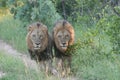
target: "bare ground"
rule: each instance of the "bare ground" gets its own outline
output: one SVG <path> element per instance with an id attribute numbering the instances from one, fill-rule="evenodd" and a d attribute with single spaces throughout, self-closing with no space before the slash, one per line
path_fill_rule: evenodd
<path id="1" fill-rule="evenodd" d="M 11 55 L 15 57 L 20 58 L 22 60 L 23 60 L 25 67 L 33 69 L 37 71 L 38 69 L 38 67 L 35 61 L 30 59 L 29 56 L 25 55 L 26 54 L 21 53 L 14 49 L 8 44 L 6 43 L 2 40 L 0 40 L 0 51 L 4 51 L 7 55 Z M 0 78 L 5 75 L 5 73 L 1 71 L 0 72 Z"/>
<path id="2" fill-rule="evenodd" d="M 22 61 L 23 59 L 24 65 L 28 68 L 30 68 L 36 70 L 37 72 L 39 68 L 35 61 L 30 59 L 31 58 L 27 55 L 19 52 L 13 48 L 13 47 L 6 43 L 2 40 L 0 40 L 0 51 L 4 51 L 6 54 L 11 55 L 15 57 L 20 58 Z M 66 78 L 62 78 L 59 80 L 78 80 L 74 77 L 70 76 Z M 5 75 L 5 73 L 1 71 L 0 72 L 0 78 Z M 51 79 L 52 75 L 49 80 L 51 80 L 53 79 Z"/>
<path id="3" fill-rule="evenodd" d="M 29 56 L 19 52 L 11 47 L 10 45 L 6 43 L 2 40 L 0 40 L 0 50 L 4 51 L 5 53 L 11 55 L 22 59 L 26 67 L 29 67 L 33 69 L 37 69 L 38 68 L 36 62 L 35 61 L 30 59 Z"/>

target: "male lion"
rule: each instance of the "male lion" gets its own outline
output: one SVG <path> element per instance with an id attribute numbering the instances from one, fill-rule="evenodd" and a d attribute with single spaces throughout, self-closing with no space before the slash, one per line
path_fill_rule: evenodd
<path id="1" fill-rule="evenodd" d="M 68 21 L 64 20 L 59 20 L 61 21 L 56 22 L 53 29 L 53 40 L 54 44 L 55 56 L 57 60 L 57 70 L 60 71 L 61 75 L 64 76 L 66 75 L 64 74 L 69 74 L 70 72 L 71 58 L 71 54 L 66 53 L 67 49 L 68 51 L 69 46 L 73 45 L 74 41 L 74 30 L 72 26 Z"/>
<path id="2" fill-rule="evenodd" d="M 50 35 L 48 34 L 48 30 L 46 26 L 39 22 L 35 22 L 37 23 L 32 23 L 34 24 L 29 25 L 28 29 L 28 33 L 26 37 L 26 40 L 29 53 L 30 53 L 31 59 L 34 59 L 38 62 L 40 62 L 40 65 L 43 65 L 42 68 L 45 67 L 46 74 L 48 74 L 48 72 L 51 68 L 52 64 L 52 56 L 53 58 L 52 49 L 52 41 Z"/>

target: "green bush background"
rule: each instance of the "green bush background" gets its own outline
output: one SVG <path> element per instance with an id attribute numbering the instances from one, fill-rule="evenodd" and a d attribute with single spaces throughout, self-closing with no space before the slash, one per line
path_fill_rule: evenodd
<path id="1" fill-rule="evenodd" d="M 120 26 L 120 4 L 119 0 L 75 0 L 71 1 L 69 0 L 65 0 L 64 3 L 65 8 L 65 12 L 67 19 L 73 26 L 75 30 L 75 43 L 74 47 L 76 51 L 72 52 L 73 56 L 72 65 L 72 71 L 74 76 L 82 80 L 119 80 L 120 78 Z M 31 2 L 27 0 L 0 0 L 0 11 L 0 39 L 4 40 L 10 44 L 16 49 L 23 53 L 27 54 L 27 50 L 26 45 L 25 38 L 27 31 L 27 25 L 31 23 L 36 21 L 40 21 L 47 25 L 49 29 L 50 33 L 51 32 L 53 25 L 57 20 L 62 19 L 64 12 L 63 14 L 62 2 L 59 0 L 30 0 Z"/>

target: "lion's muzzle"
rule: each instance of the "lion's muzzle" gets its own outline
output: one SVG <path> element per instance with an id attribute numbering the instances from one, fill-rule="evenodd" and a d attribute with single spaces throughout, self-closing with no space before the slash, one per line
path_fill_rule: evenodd
<path id="1" fill-rule="evenodd" d="M 41 48 L 41 44 L 39 43 L 34 43 L 33 45 L 35 50 L 37 50 Z"/>

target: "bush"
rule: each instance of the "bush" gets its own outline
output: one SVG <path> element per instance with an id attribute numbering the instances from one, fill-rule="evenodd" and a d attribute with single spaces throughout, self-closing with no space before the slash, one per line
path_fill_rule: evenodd
<path id="1" fill-rule="evenodd" d="M 119 80 L 120 77 L 118 76 L 120 75 L 119 72 L 120 72 L 119 65 L 120 64 L 119 61 L 120 58 L 116 56 L 119 56 L 117 55 L 112 53 L 112 48 L 113 46 L 111 42 L 111 37 L 106 33 L 102 27 L 95 26 L 88 28 L 84 28 L 80 25 L 78 23 L 75 28 L 77 40 L 75 41 L 75 45 L 72 47 L 75 48 L 75 52 L 73 49 L 74 52 L 72 52 L 73 56 L 72 65 L 72 70 L 73 72 L 76 76 L 77 77 L 82 80 L 114 80 Z M 107 22 L 105 21 L 104 21 L 105 23 Z M 101 23 L 100 25 L 102 25 Z M 104 28 L 106 28 L 105 26 Z"/>
<path id="2" fill-rule="evenodd" d="M 107 15 L 107 17 L 105 17 L 99 20 L 99 22 L 97 24 L 98 29 L 103 31 L 104 32 L 110 37 L 110 41 L 112 44 L 112 51 L 110 52 L 118 54 L 120 53 L 120 48 L 119 50 L 120 46 L 120 41 L 119 43 L 120 39 L 120 25 L 119 27 L 120 23 L 119 24 L 120 20 L 120 17 L 113 15 L 109 15 L 111 16 Z"/>
<path id="3" fill-rule="evenodd" d="M 55 8 L 53 4 L 50 0 L 23 0 L 25 1 L 21 0 L 17 1 L 11 0 L 9 0 L 9 4 L 12 5 L 11 8 L 11 13 L 14 14 L 14 18 L 16 18 L 22 20 L 24 22 L 30 22 L 28 23 L 36 21 L 40 21 L 45 24 L 50 28 L 56 20 L 60 19 L 61 18 L 58 13 L 57 13 Z"/>

